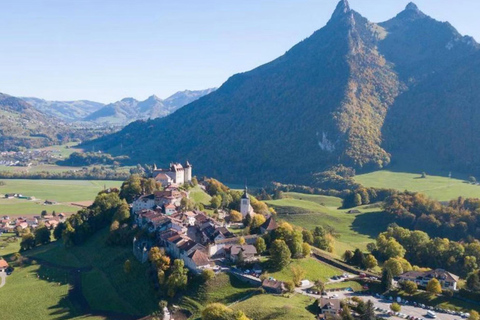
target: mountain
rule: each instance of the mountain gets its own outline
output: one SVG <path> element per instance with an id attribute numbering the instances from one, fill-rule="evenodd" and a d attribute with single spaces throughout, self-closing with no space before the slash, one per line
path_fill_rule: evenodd
<path id="1" fill-rule="evenodd" d="M 447 156 L 435 158 L 436 146 L 455 149 L 455 155 L 460 155 L 456 162 L 465 164 L 471 160 L 460 156 L 476 140 L 457 131 L 465 120 L 473 128 L 479 119 L 475 105 L 476 94 L 468 91 L 477 74 L 474 68 L 479 46 L 472 37 L 462 37 L 449 23 L 436 21 L 420 11 L 413 2 L 395 17 L 383 23 L 372 23 L 350 8 L 347 0 L 341 0 L 325 26 L 275 60 L 250 71 L 232 76 L 216 91 L 178 110 L 165 118 L 134 122 L 119 132 L 91 142 L 99 148 L 111 153 L 128 155 L 134 163 L 148 162 L 160 164 L 188 159 L 198 168 L 197 174 L 214 175 L 225 181 L 241 181 L 262 182 L 274 180 L 299 183 L 309 181 L 312 173 L 320 171 L 331 165 L 340 163 L 362 170 L 373 170 L 388 166 L 394 156 L 407 146 L 412 150 L 424 149 L 434 161 L 447 165 L 454 160 Z M 452 118 L 452 113 L 459 113 L 457 125 L 448 125 L 450 137 L 444 138 L 441 126 Z M 443 107 L 436 102 L 437 94 L 444 98 Z M 456 108 L 457 103 L 465 104 L 465 108 Z M 413 123 L 419 124 L 417 128 L 411 128 Z M 426 130 L 430 133 L 418 138 Z M 427 144 L 437 138 L 431 146 Z"/>
<path id="2" fill-rule="evenodd" d="M 34 147 L 41 147 L 53 144 L 66 138 L 65 130 L 66 126 L 56 119 L 46 116 L 34 108 L 33 106 L 21 99 L 0 93 L 0 150 L 5 151 L 16 150 L 20 146 L 29 148 Z"/>
<path id="3" fill-rule="evenodd" d="M 132 98 L 125 98 L 117 102 L 106 105 L 94 112 L 83 118 L 83 121 L 91 121 L 99 123 L 124 124 L 137 120 L 153 119 L 166 116 L 187 104 L 215 90 L 216 89 L 208 89 L 204 90 L 193 91 L 187 90 L 178 92 L 164 100 L 161 99 L 154 95 L 151 96 L 144 101 L 138 101 Z"/>
<path id="4" fill-rule="evenodd" d="M 105 104 L 97 102 L 85 100 L 73 101 L 50 101 L 42 99 L 30 97 L 22 97 L 21 99 L 32 105 L 36 109 L 40 111 L 46 115 L 55 117 L 67 122 L 79 121 L 95 111 L 97 111 L 105 105 Z"/>

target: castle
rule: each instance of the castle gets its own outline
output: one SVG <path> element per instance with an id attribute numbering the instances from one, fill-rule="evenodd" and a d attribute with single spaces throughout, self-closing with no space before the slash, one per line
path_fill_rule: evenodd
<path id="1" fill-rule="evenodd" d="M 155 164 L 154 166 L 152 175 L 155 180 L 160 183 L 165 187 L 174 184 L 181 185 L 187 182 L 191 182 L 192 178 L 192 165 L 187 161 L 184 165 L 177 163 L 171 163 L 169 169 L 159 169 Z"/>

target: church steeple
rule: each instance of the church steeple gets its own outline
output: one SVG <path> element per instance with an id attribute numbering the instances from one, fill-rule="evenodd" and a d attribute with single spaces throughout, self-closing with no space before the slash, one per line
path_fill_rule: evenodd
<path id="1" fill-rule="evenodd" d="M 242 198 L 243 199 L 249 199 L 248 190 L 247 186 L 245 183 L 244 192 Z"/>

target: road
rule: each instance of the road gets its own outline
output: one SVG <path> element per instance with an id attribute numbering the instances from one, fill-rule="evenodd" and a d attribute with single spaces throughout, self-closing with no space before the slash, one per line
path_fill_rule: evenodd
<path id="1" fill-rule="evenodd" d="M 6 283 L 6 278 L 7 276 L 5 271 L 0 271 L 0 288 L 4 286 Z"/>
<path id="2" fill-rule="evenodd" d="M 352 297 L 356 296 L 361 298 L 365 301 L 370 300 L 374 303 L 374 306 L 386 310 L 390 310 L 390 306 L 393 301 L 383 300 L 379 298 L 369 295 L 365 295 L 357 294 L 347 291 L 339 291 L 337 292 L 330 292 L 329 294 L 333 295 L 334 294 L 338 295 L 338 299 L 352 298 Z M 401 305 L 401 310 L 400 312 L 407 315 L 425 319 L 428 319 L 426 315 L 427 311 L 426 309 L 421 308 L 410 305 Z M 443 313 L 436 312 L 437 316 L 435 320 L 463 320 L 460 316 Z M 297 289 L 296 292 L 316 298 L 320 298 L 319 295 L 308 294 L 304 289 Z M 396 316 L 391 317 L 384 313 L 380 312 L 379 315 L 385 318 L 397 319 L 404 319 Z"/>

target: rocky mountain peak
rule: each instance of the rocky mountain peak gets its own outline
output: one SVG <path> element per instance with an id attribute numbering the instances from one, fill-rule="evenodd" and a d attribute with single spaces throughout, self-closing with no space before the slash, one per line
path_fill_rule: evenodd
<path id="1" fill-rule="evenodd" d="M 405 10 L 418 11 L 419 11 L 418 7 L 415 3 L 411 2 L 406 6 Z"/>
<path id="2" fill-rule="evenodd" d="M 347 0 L 341 0 L 337 5 L 335 10 L 333 14 L 332 15 L 331 20 L 333 20 L 346 16 L 347 14 L 351 12 L 351 10 L 349 4 Z"/>

